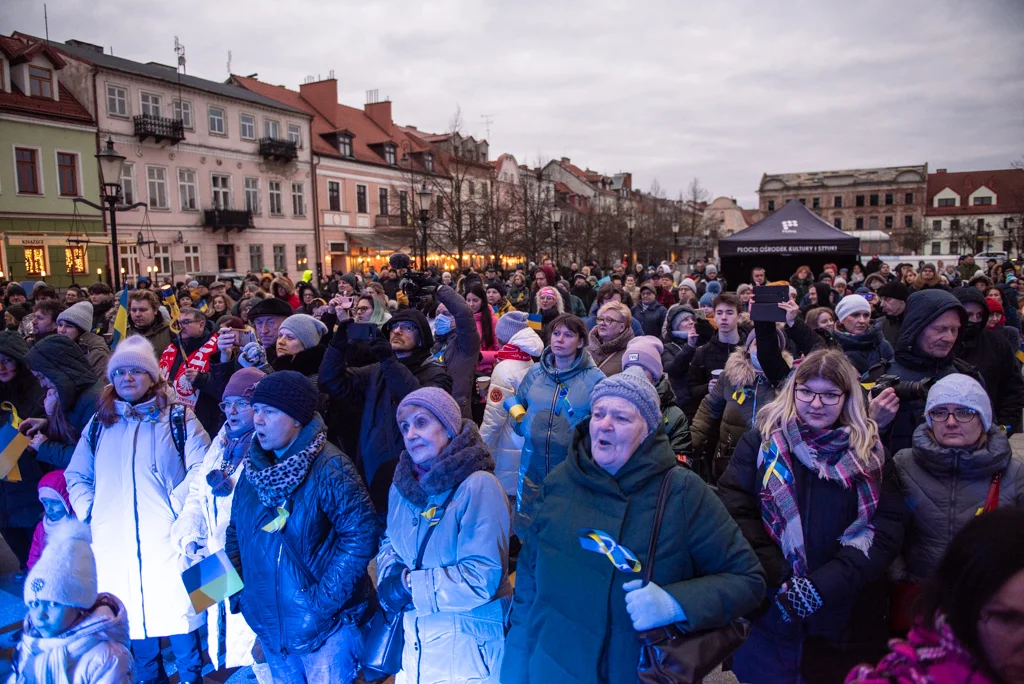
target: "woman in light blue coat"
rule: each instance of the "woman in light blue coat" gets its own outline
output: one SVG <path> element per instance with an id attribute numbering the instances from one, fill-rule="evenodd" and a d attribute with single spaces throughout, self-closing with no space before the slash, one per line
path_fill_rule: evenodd
<path id="1" fill-rule="evenodd" d="M 494 463 L 473 422 L 462 418 L 458 403 L 441 388 L 422 388 L 407 395 L 398 406 L 397 418 L 406 448 L 400 456 L 390 493 L 386 537 L 377 556 L 378 595 L 382 608 L 390 614 L 404 612 L 404 651 L 396 683 L 436 684 L 455 682 L 498 684 L 504 649 L 504 634 L 513 595 L 508 576 L 509 511 L 504 489 L 493 473 Z"/>

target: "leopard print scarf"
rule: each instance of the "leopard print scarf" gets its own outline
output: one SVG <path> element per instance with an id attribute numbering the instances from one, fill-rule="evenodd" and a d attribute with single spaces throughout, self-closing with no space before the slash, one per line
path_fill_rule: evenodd
<path id="1" fill-rule="evenodd" d="M 290 498 L 293 493 L 304 480 L 310 466 L 322 449 L 326 440 L 326 431 L 320 431 L 310 442 L 306 448 L 278 463 L 258 470 L 252 461 L 252 454 L 247 455 L 245 461 L 245 475 L 256 491 L 263 505 L 270 508 L 277 507 Z"/>

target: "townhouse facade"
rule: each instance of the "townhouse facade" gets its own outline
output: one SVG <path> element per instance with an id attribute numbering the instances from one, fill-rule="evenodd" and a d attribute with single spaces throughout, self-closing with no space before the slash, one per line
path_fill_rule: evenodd
<path id="1" fill-rule="evenodd" d="M 1024 168 L 962 172 L 949 172 L 945 169 L 938 169 L 928 176 L 927 207 L 925 211 L 926 226 L 930 237 L 925 253 L 930 255 L 951 254 L 971 254 L 996 251 L 1007 252 L 1010 257 L 1017 257 L 1024 249 Z"/>

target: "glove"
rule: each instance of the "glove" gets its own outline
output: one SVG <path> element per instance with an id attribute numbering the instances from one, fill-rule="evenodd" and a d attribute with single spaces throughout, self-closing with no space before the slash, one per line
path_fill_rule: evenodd
<path id="1" fill-rule="evenodd" d="M 805 577 L 795 577 L 781 587 L 775 599 L 776 605 L 781 612 L 783 621 L 787 623 L 804 620 L 822 607 L 822 600 L 812 582 Z"/>
<path id="2" fill-rule="evenodd" d="M 239 364 L 244 367 L 254 367 L 259 368 L 263 366 L 267 363 L 266 350 L 257 342 L 253 341 L 246 344 L 241 351 L 239 358 Z"/>
<path id="3" fill-rule="evenodd" d="M 643 587 L 643 580 L 638 579 L 623 584 L 623 588 L 627 593 L 625 598 L 627 610 L 630 615 L 635 630 L 642 631 L 686 620 L 685 612 L 676 599 L 658 585 L 652 582 Z"/>
<path id="4" fill-rule="evenodd" d="M 377 337 L 369 342 L 369 348 L 374 357 L 378 362 L 382 362 L 387 359 L 391 358 L 393 356 L 393 352 L 390 341 L 384 337 Z"/>
<path id="5" fill-rule="evenodd" d="M 377 588 L 379 602 L 386 613 L 393 614 L 403 612 L 412 602 L 411 589 L 406 585 L 404 574 L 407 568 L 404 564 L 396 563 L 380 583 Z"/>

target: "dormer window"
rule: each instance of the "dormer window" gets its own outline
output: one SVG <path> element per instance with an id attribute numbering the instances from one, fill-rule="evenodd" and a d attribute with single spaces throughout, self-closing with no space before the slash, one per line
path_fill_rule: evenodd
<path id="1" fill-rule="evenodd" d="M 385 145 L 384 150 L 384 154 L 386 162 L 390 165 L 395 165 L 397 162 L 396 153 L 396 149 L 394 145 Z"/>
<path id="2" fill-rule="evenodd" d="M 30 92 L 31 96 L 53 99 L 52 80 L 52 70 L 34 65 L 30 65 L 29 70 Z"/>
<path id="3" fill-rule="evenodd" d="M 426 153 L 424 156 L 423 161 L 425 170 L 429 172 L 434 172 L 434 159 L 432 154 Z"/>
<path id="4" fill-rule="evenodd" d="M 348 135 L 340 135 L 338 138 L 339 153 L 344 157 L 353 157 L 352 136 Z"/>

